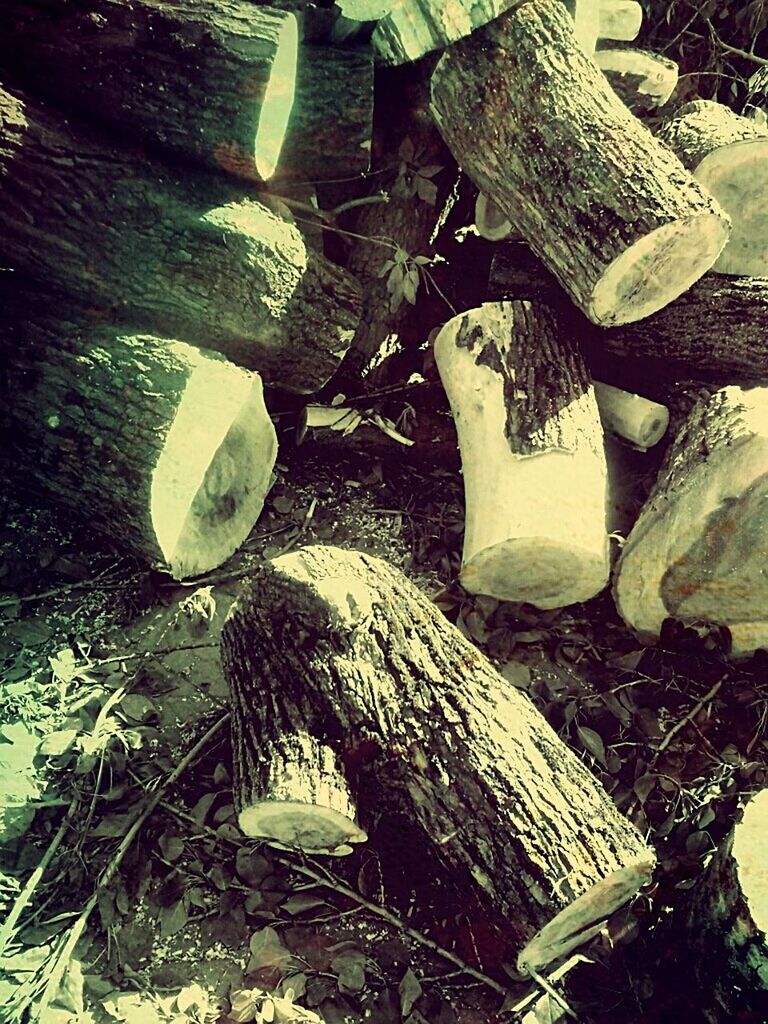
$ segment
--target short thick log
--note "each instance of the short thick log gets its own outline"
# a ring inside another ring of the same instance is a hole
[[[294,15],[238,0],[88,0],[87,5],[69,0],[4,0],[0,61],[26,87],[89,118],[96,116],[122,134],[133,133],[146,142],[156,144],[216,168],[223,168],[253,180],[268,180],[276,166],[293,101],[297,51],[297,27]]]
[[[637,323],[608,329],[595,328],[572,307],[556,281],[526,247],[519,245],[499,246],[491,265],[487,294],[489,300],[497,301],[514,298],[541,299],[555,306],[559,316],[576,331],[591,365],[594,357],[596,366],[604,354],[624,361],[635,360],[644,364],[649,376],[668,381],[684,377],[710,380],[716,383],[768,383],[768,278],[739,277],[709,272],[672,303],[659,312]]]
[[[515,5],[518,0],[393,0],[391,12],[378,23],[373,35],[373,42],[380,60],[385,64],[399,64],[416,60],[432,51],[444,49],[495,19]],[[598,0],[561,0],[563,6],[571,16],[579,44],[588,53],[593,53],[598,33],[600,14]]]
[[[295,391],[315,391],[333,374],[351,340],[359,317],[360,291],[351,276],[306,246],[299,231],[253,199],[231,200],[210,177],[192,176],[188,167],[181,178],[165,165],[148,160],[144,154],[119,148],[0,88],[0,252],[8,264],[45,280],[94,306],[149,331],[186,340],[219,351],[244,367],[258,370],[267,381]]]
[[[655,110],[668,102],[678,83],[679,71],[677,63],[665,57],[648,51],[631,48],[598,50],[594,55],[594,61],[603,72],[614,91],[634,114],[639,115]]]
[[[687,623],[709,623],[729,628],[734,656],[747,655],[768,644],[768,588],[763,570],[768,552],[764,510],[768,494],[768,388],[726,387],[696,405],[675,438],[655,486],[626,543],[617,567],[614,592],[617,606],[623,618],[645,643],[659,638],[663,621],[669,616]]]
[[[241,821],[254,794],[252,782],[269,755],[272,737],[304,731],[335,751],[337,767],[345,766],[363,818],[394,805],[460,885],[471,886],[505,915],[520,949],[554,919],[565,919],[566,927],[554,941],[537,944],[521,966],[538,967],[569,949],[568,943],[629,898],[644,880],[653,857],[635,828],[618,812],[580,760],[564,746],[532,704],[499,676],[490,664],[404,575],[375,557],[319,545],[286,555],[259,568],[233,607],[222,631],[222,663],[231,688],[235,799]],[[313,828],[312,797],[307,793],[307,829]],[[569,920],[568,911],[580,896],[583,901]]]
[[[296,93],[285,139],[272,186],[279,190],[280,183],[294,181],[319,181],[349,177],[367,172],[370,163],[374,89],[373,56],[371,46],[341,47],[303,45],[299,49]]]
[[[683,106],[659,128],[658,137],[663,140],[710,193],[715,197],[731,219],[733,228],[729,241],[713,268],[722,273],[752,276],[768,276],[768,129],[751,119],[739,116],[725,105],[709,100],[697,100]]]
[[[501,241],[519,238],[518,234],[506,215],[497,205],[496,203],[482,192],[479,191],[475,206],[475,225],[480,236],[489,241]]]
[[[454,414],[460,444],[465,491],[466,519],[461,581],[467,590],[550,609],[589,599],[606,586],[609,570],[606,525],[606,473],[602,429],[592,386],[579,353],[558,339],[556,321],[546,306],[523,302],[490,303],[451,319],[435,339],[435,359]]]
[[[665,406],[636,394],[630,393],[607,383],[594,381],[594,389],[601,420],[605,429],[628,442],[639,450],[645,451],[659,442],[666,432],[669,421],[669,411]]]
[[[714,856],[675,917],[674,924],[680,929],[677,937],[693,955],[690,959],[705,1006],[713,1008],[708,1020],[768,1020],[768,944],[765,939],[768,928],[768,790],[763,790],[751,798],[744,811],[743,817]]]
[[[76,512],[84,527],[96,529],[151,564],[180,578],[206,572],[224,562],[243,542],[261,512],[277,450],[276,434],[265,408],[259,376],[184,343],[78,319],[41,314],[59,305],[35,290],[22,290],[5,303],[0,335],[3,447],[7,473],[25,486]]]
[[[713,264],[728,238],[729,219],[666,147],[659,143],[613,93],[601,72],[577,45],[571,22],[556,0],[533,0],[517,7],[443,54],[432,78],[432,106],[438,125],[460,165],[503,211],[562,284],[577,306],[596,324],[611,325],[641,320],[676,299]]]
[[[598,38],[603,39],[626,41],[633,41],[639,33],[642,26],[643,16],[642,6],[635,0],[599,0]]]

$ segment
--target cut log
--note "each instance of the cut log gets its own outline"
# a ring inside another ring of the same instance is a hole
[[[755,121],[738,115],[725,105],[709,100],[696,100],[683,106],[659,128],[658,135],[675,153],[682,162],[718,201],[731,218],[733,227],[731,238],[714,266],[721,273],[755,276],[768,276],[768,129]]]
[[[764,789],[751,798],[744,811],[743,817],[711,860],[677,916],[675,923],[680,930],[679,938],[693,954],[691,958],[696,981],[707,1006],[714,1008],[706,1020],[759,1021],[768,1020],[768,944],[765,939],[768,928],[768,790]]]
[[[379,59],[385,64],[398,64],[414,61],[431,52],[444,49],[490,22],[517,4],[516,0],[394,0],[391,12],[378,23],[373,35],[373,43]],[[591,54],[594,50],[598,32],[600,14],[598,0],[559,0],[572,18],[577,40],[584,51]]]
[[[495,202],[483,193],[479,191],[475,206],[475,225],[480,236],[488,241],[498,241],[515,239],[520,237],[504,212],[497,206]]]
[[[603,72],[614,91],[634,114],[639,115],[655,110],[668,102],[678,83],[679,71],[677,63],[665,57],[640,49],[599,49],[594,56],[595,63]]]
[[[295,391],[315,391],[332,375],[350,342],[359,317],[360,287],[346,272],[306,247],[299,231],[253,199],[231,200],[211,177],[194,177],[187,167],[181,179],[165,165],[149,161],[144,154],[121,150],[9,92],[0,90],[0,175],[5,183],[0,196],[0,252],[8,264],[48,281],[79,298],[146,330],[216,349],[247,368],[259,370],[267,381]]]
[[[646,879],[653,857],[635,828],[621,816],[588,770],[560,740],[527,698],[506,683],[489,663],[403,574],[375,557],[318,545],[280,557],[258,568],[232,609],[222,631],[222,663],[231,688],[235,801],[241,821],[252,801],[269,801],[269,794],[257,785],[273,743],[285,734],[306,733],[335,751],[338,771],[343,764],[363,819],[393,807],[461,886],[470,886],[506,918],[519,950],[554,919],[565,923],[556,941],[535,945],[521,966],[538,968],[583,940],[586,931],[628,899]],[[313,829],[312,794],[306,793],[307,832]]]
[[[598,367],[606,354],[617,362],[643,364],[643,378],[670,382],[677,378],[696,378],[718,383],[768,383],[768,278],[750,278],[708,273],[665,309],[638,323],[607,329],[596,328],[573,307],[555,279],[525,246],[509,244],[498,247],[492,261],[487,292],[489,302],[520,298],[546,301],[556,308],[558,315],[578,337],[591,366]]]
[[[652,642],[659,637],[663,621],[669,616],[687,623],[709,623],[730,629],[733,655],[747,655],[768,643],[768,585],[763,571],[768,551],[768,535],[765,529],[765,504],[768,499],[768,389],[727,387],[697,404],[674,441],[652,493],[626,543],[616,571],[615,598],[622,617],[644,642]]]
[[[645,451],[659,442],[666,432],[669,421],[669,411],[665,406],[636,394],[630,393],[606,383],[594,381],[594,389],[601,420],[605,429],[627,441],[635,448]]]
[[[487,304],[449,320],[435,340],[435,359],[456,420],[465,490],[466,522],[460,581],[467,590],[550,609],[591,598],[607,585],[609,568],[606,523],[606,469],[601,425],[591,382],[578,352],[558,340],[557,326],[547,306],[521,302]]]
[[[729,221],[714,201],[618,99],[593,61],[578,47],[571,22],[556,0],[533,0],[517,7],[443,54],[432,78],[432,106],[438,125],[459,164],[505,213],[561,283],[577,306],[596,324],[613,325],[643,319],[680,295],[712,265],[728,239]]]
[[[639,33],[642,26],[643,16],[642,6],[635,0],[599,0],[598,38],[603,39],[626,41],[633,41]]]
[[[276,435],[264,405],[260,376],[187,344],[60,314],[45,316],[40,309],[62,308],[59,301],[31,289],[16,290],[4,282],[4,315],[0,329],[3,447],[7,473],[23,485],[76,512],[84,527],[97,529],[150,564],[168,571],[177,579],[205,572],[224,562],[243,542],[261,512],[277,450]]]
[[[273,185],[277,189],[285,181],[320,181],[354,176],[366,172],[370,164],[374,90],[373,57],[370,45],[354,47],[304,46],[300,47],[295,99]]]
[[[4,0],[0,63],[13,72],[20,85],[88,117],[96,116],[123,133],[132,133],[147,142],[254,180],[268,180],[276,166],[293,101],[297,53],[297,23],[291,14],[237,0],[136,0],[88,0],[87,5],[57,0]]]

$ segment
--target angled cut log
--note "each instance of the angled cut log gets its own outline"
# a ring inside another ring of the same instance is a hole
[[[466,589],[506,600],[525,601],[547,610],[591,598],[606,586],[608,575],[608,542],[605,523],[606,475],[602,430],[593,390],[579,353],[558,340],[556,324],[547,306],[519,301],[488,304],[449,320],[435,340],[435,359],[455,417],[461,452],[465,491],[466,519],[461,581]]]
[[[746,655],[768,644],[768,588],[763,570],[768,552],[768,532],[765,528],[765,506],[768,499],[768,389],[726,387],[696,405],[676,437],[652,493],[624,547],[614,580],[617,607],[627,624],[647,643],[659,637],[663,621],[669,616],[687,623],[709,623],[729,627],[734,655]]]
[[[297,391],[315,391],[333,374],[351,340],[358,320],[360,296],[356,280],[306,246],[298,230],[252,199],[231,200],[210,177],[194,177],[187,167],[181,179],[165,165],[149,161],[143,154],[121,149],[0,88],[0,251],[8,263],[144,328],[218,350],[246,368],[257,369],[267,381]]]
[[[505,213],[560,282],[578,307],[595,323],[609,325],[631,322],[649,316],[681,294],[713,264],[728,238],[729,219],[666,147],[660,144],[613,93],[601,72],[577,45],[571,22],[556,0],[533,0],[517,7],[443,54],[432,78],[432,106],[438,125],[459,164]]]
[[[496,203],[482,192],[479,191],[475,206],[475,225],[480,236],[488,241],[501,241],[519,238],[518,234],[504,212],[498,207]]]
[[[768,876],[768,790],[763,789],[751,798],[744,811],[743,816],[718,850],[676,914],[674,924],[679,929],[676,938],[694,953],[691,959],[697,983],[712,1014],[707,1020],[764,1020],[768,1019]]]
[[[378,23],[373,35],[373,42],[380,60],[385,64],[399,64],[416,60],[428,53],[445,48],[485,25],[517,4],[515,0],[394,0],[391,12]],[[598,35],[600,13],[598,0],[562,0],[562,5],[571,16],[578,42],[587,53],[593,53]]]
[[[538,967],[568,950],[569,939],[586,931],[631,896],[645,879],[653,857],[637,831],[618,812],[582,763],[564,746],[526,697],[504,682],[488,662],[404,575],[375,557],[319,545],[286,555],[260,567],[233,607],[222,631],[222,661],[231,688],[235,802],[242,822],[255,802],[273,802],[271,826],[279,820],[279,802],[256,784],[275,738],[304,732],[336,752],[335,771],[344,771],[355,793],[361,818],[393,806],[457,880],[479,892],[506,916],[520,949],[553,920],[565,923],[557,935],[530,949],[521,966]],[[297,819],[293,798],[284,829],[277,825],[277,839],[298,842],[328,815],[314,811],[312,792],[306,790],[304,822]]]
[[[603,39],[626,41],[633,41],[640,32],[643,18],[643,10],[640,4],[634,0],[599,0],[598,38]]]
[[[732,220],[733,230],[730,240],[715,264],[714,269],[722,273],[752,276],[768,276],[768,129],[752,120],[738,115],[725,105],[709,100],[696,100],[683,106],[659,128],[658,135],[675,153],[682,162],[717,200]]]
[[[180,578],[208,571],[225,561],[246,538],[261,511],[277,451],[276,433],[265,409],[260,376],[184,343],[72,317],[60,312],[61,304],[31,288],[19,290],[15,283],[4,283],[4,315],[0,331],[3,449],[7,472],[24,485],[73,510],[86,526],[99,530],[152,565]],[[44,315],[40,309],[57,309],[56,315]]]
[[[665,434],[669,421],[669,410],[659,403],[599,381],[594,381],[594,389],[601,420],[606,430],[627,441],[634,447],[644,451],[656,445]]]
[[[603,72],[614,91],[632,112],[638,115],[654,110],[666,104],[677,86],[679,74],[678,65],[670,59],[648,51],[633,48],[597,50],[593,60]]]
[[[355,176],[368,170],[370,164],[374,90],[373,57],[371,46],[341,47],[302,45],[299,54],[295,99],[272,187],[278,188],[285,181],[321,181]]]
[[[91,0],[85,5],[67,0],[9,0],[3,6],[3,30],[0,50],[3,66],[13,71],[20,83],[59,104],[113,125],[121,133],[134,133],[142,140],[253,180],[267,180],[275,170],[293,101],[297,51],[297,24],[291,14],[237,0],[135,0],[129,4],[115,0]]]

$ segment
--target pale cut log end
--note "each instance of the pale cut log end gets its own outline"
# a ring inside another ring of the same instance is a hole
[[[604,326],[616,326],[641,320],[662,309],[682,294],[711,268],[727,243],[730,229],[730,220],[724,213],[706,212],[687,219],[674,221],[646,235],[616,258],[601,277],[593,291],[587,310],[588,317],[595,323]]]
[[[286,134],[294,101],[298,54],[298,24],[295,17],[289,15],[282,26],[277,50],[266,89],[260,107],[258,124],[254,141],[254,159],[257,176],[263,181],[269,180],[275,171]]]
[[[747,901],[752,920],[759,931],[768,932],[768,789],[764,789],[753,797],[745,809],[742,820],[735,826],[732,854],[737,866],[741,891]],[[768,991],[768,976],[765,981]],[[764,955],[768,958],[768,947]]]
[[[158,545],[172,575],[178,579],[210,571],[231,556],[249,534],[263,507],[277,453],[277,437],[264,403],[261,377],[242,370],[222,360],[199,353],[199,362],[191,375],[153,474],[151,489],[151,515]]]
[[[595,381],[594,388],[603,426],[635,447],[644,451],[658,443],[666,432],[669,422],[669,410],[664,406],[641,396],[624,391],[611,385]]]
[[[350,845],[365,842],[368,835],[357,825],[355,805],[337,756],[331,748],[304,732],[281,736],[273,743],[267,736],[261,739],[264,775],[258,792],[248,792],[254,781],[246,772],[239,778],[235,795],[238,806],[238,823],[242,832],[250,837],[267,839],[276,844],[299,849],[310,855],[330,855],[343,856],[353,851]]]
[[[540,971],[599,933],[608,918],[628,902],[642,886],[650,881],[655,865],[651,851],[647,851],[634,862],[626,865],[600,880],[590,889],[570,904],[555,917],[530,940],[518,956],[517,967],[523,974],[531,970]]]
[[[680,70],[675,62],[657,54],[637,49],[606,49],[595,52],[594,61],[603,72],[616,93],[633,112],[641,113],[664,106],[670,99],[678,83]]]
[[[602,554],[588,549],[581,549],[565,542],[559,544],[546,537],[533,536],[522,539],[511,539],[484,549],[474,554],[463,563],[460,575],[461,584],[470,592],[490,595],[500,600],[529,603],[544,610],[555,609],[590,599],[604,589],[608,582],[607,541]]]
[[[497,204],[484,193],[479,192],[475,204],[475,225],[480,236],[489,241],[499,241],[518,238],[520,237],[507,217]]]
[[[721,426],[693,432],[685,443],[674,442],[672,468],[663,467],[657,486],[627,541],[616,571],[615,598],[619,613],[643,641],[654,642],[659,636],[663,622],[668,616],[687,623],[727,626],[732,638],[731,656],[746,657],[761,647],[768,647],[768,583],[763,571],[767,554],[765,509],[768,498],[768,389],[757,388],[747,392],[728,387],[709,401],[719,403]]]
[[[642,26],[643,16],[643,10],[640,4],[634,0],[602,0],[599,9],[599,17],[598,38],[603,38],[620,41],[633,41],[639,33]]]
[[[718,201],[732,221],[732,232],[729,242],[712,268],[721,273],[757,277],[768,275],[768,136],[763,139],[747,140],[718,148],[703,159],[696,169],[695,176]]]

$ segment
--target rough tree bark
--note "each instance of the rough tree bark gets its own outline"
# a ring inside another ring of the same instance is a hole
[[[366,172],[370,164],[374,93],[373,56],[370,46],[346,47],[314,46],[304,45],[299,48],[296,93],[285,139],[271,187],[278,189],[283,182],[300,181],[320,181],[354,176]]]
[[[373,42],[380,60],[386,64],[398,64],[417,60],[428,53],[445,48],[490,22],[517,4],[518,0],[428,0],[394,0],[391,12],[378,23],[373,35]],[[599,28],[600,12],[598,0],[559,0],[572,18],[576,37],[584,51],[591,54],[594,50]]]
[[[235,798],[241,821],[255,801],[275,801],[259,784],[272,744],[287,736],[308,734],[335,752],[334,772],[348,775],[363,816],[394,800],[455,880],[479,890],[508,920],[519,949],[554,918],[564,926],[522,954],[521,968],[538,968],[567,951],[576,934],[583,940],[590,928],[633,894],[646,877],[653,858],[636,829],[620,815],[582,763],[561,742],[526,698],[503,681],[490,664],[404,575],[378,559],[355,552],[317,546],[286,555],[259,568],[230,613],[222,632],[222,658],[232,695]],[[312,834],[318,817],[306,792],[304,823],[291,818],[277,837],[300,841],[305,827]]]
[[[276,435],[264,405],[260,376],[181,342],[88,321],[87,317],[67,315],[61,300],[13,282],[2,282],[4,315],[0,329],[0,356],[2,448],[8,474],[23,485],[75,511],[85,526],[97,529],[152,564],[180,578],[206,572],[226,560],[244,540],[261,512],[277,450]],[[59,316],[41,314],[41,307],[61,309]]]
[[[514,298],[539,299],[549,302],[577,334],[591,365],[605,352],[618,360],[643,362],[647,375],[668,381],[687,376],[723,383],[768,383],[768,278],[737,277],[710,272],[664,309],[640,322],[608,329],[595,328],[572,306],[554,278],[525,246],[518,245],[500,246],[494,256],[490,271],[487,296],[491,302]]]
[[[297,391],[314,391],[332,375],[350,342],[359,317],[360,291],[357,282],[343,270],[306,246],[298,230],[252,199],[229,200],[213,179],[192,176],[188,167],[181,174],[140,154],[116,147],[5,90],[0,90],[0,173],[4,186],[0,194],[0,251],[7,262],[143,329],[173,336],[220,351],[239,364],[261,372],[266,381]]]
[[[437,123],[459,164],[505,213],[561,283],[578,307],[596,324],[611,325],[641,320],[678,297],[713,264],[728,238],[729,219],[666,147],[659,143],[613,93],[601,72],[577,45],[571,22],[556,0],[530,0],[451,48],[439,61],[432,78],[432,107]]]
[[[597,50],[593,58],[598,67],[602,70],[613,90],[634,114],[639,115],[655,110],[668,102],[678,83],[679,71],[677,63],[665,57],[648,51],[633,48]]]
[[[764,509],[768,492],[768,389],[727,387],[698,402],[674,440],[654,488],[625,545],[616,570],[614,593],[620,614],[643,641],[652,642],[659,637],[663,621],[669,616],[687,623],[704,622],[728,627],[732,638],[732,651],[735,656],[747,655],[768,643],[768,588],[763,570],[768,554]]]
[[[592,385],[579,353],[558,338],[558,328],[547,306],[518,301],[488,304],[450,320],[435,339],[435,359],[454,414],[461,452],[467,516],[460,581],[467,590],[513,601],[526,601],[546,610],[589,599],[606,586],[609,572],[608,543],[605,520],[606,472],[601,424]]]
[[[768,129],[755,121],[738,115],[725,105],[709,100],[696,100],[683,106],[661,126],[657,134],[675,153],[681,161],[719,202],[731,219],[733,230],[729,241],[713,268],[721,273],[759,276],[768,274]]]
[[[56,103],[105,122],[122,134],[131,133],[148,142],[253,180],[265,180],[273,175],[293,102],[297,52],[297,25],[293,15],[237,0],[86,0],[4,0],[0,57],[22,85]]]

